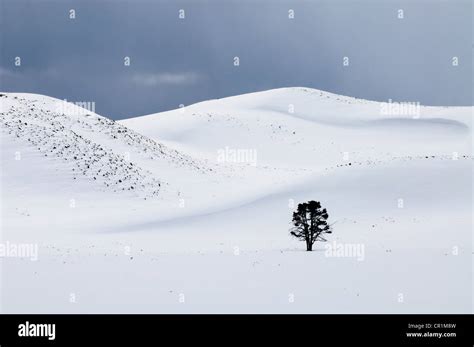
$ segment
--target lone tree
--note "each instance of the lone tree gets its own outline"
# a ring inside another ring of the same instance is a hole
[[[305,240],[307,251],[312,251],[313,244],[317,241],[327,241],[322,235],[332,233],[331,225],[327,224],[328,215],[327,210],[321,206],[320,202],[311,200],[306,203],[298,204],[297,210],[293,214],[292,222],[293,226],[290,231],[290,234],[302,241]]]

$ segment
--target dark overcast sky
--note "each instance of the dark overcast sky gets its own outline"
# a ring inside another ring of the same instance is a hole
[[[372,100],[418,101],[423,104],[442,105],[472,105],[472,59],[473,14],[472,1],[455,0],[363,1],[348,0],[316,1],[266,1],[262,0],[218,1],[136,1],[0,0],[1,39],[0,84],[1,91],[39,93],[73,101],[95,101],[97,113],[117,119],[163,111],[204,100],[287,86],[305,86]],[[233,67],[233,56],[240,57],[240,67]],[[181,21],[178,17],[179,9],[184,9],[186,18]],[[69,9],[76,10],[76,19],[69,19]],[[288,9],[295,10],[295,19],[288,19]],[[131,66],[124,66],[124,56],[131,57]],[[459,67],[452,66],[452,57],[459,57]],[[349,57],[349,67],[343,67],[343,56]],[[15,67],[14,59],[21,56],[21,66]],[[404,10],[404,19],[397,18],[399,8]]]

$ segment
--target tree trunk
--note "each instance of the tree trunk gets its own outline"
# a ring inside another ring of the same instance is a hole
[[[307,251],[312,251],[312,243],[310,241],[306,241]]]

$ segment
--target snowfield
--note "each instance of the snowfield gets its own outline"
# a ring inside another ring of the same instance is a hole
[[[175,110],[116,122],[80,107],[42,95],[1,93],[0,133],[1,175],[0,310],[4,313],[420,313],[469,313],[473,312],[472,191],[472,107],[407,106],[356,99],[307,88],[285,88],[203,102]],[[328,211],[334,230],[326,243],[317,243],[312,253],[289,235],[291,216],[298,203],[318,199]],[[37,245],[37,257],[13,252],[23,245]]]

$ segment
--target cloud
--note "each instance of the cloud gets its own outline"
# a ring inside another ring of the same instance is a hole
[[[13,78],[25,76],[32,78],[36,76],[52,78],[53,77],[63,77],[58,69],[50,67],[43,69],[35,69],[31,68],[17,67],[10,69],[4,68],[0,66],[0,78]]]
[[[14,73],[11,71],[2,67],[0,67],[0,78],[5,78],[14,76]]]
[[[164,73],[152,74],[140,73],[134,74],[132,78],[133,82],[139,85],[150,87],[154,86],[163,85],[188,85],[196,83],[200,78],[200,74],[193,72],[185,72],[181,73]]]

